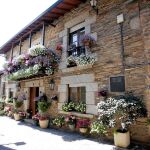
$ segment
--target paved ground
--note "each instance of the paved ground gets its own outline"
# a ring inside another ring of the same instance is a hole
[[[37,127],[30,126],[24,123],[16,121],[7,117],[0,117],[0,150],[119,150],[112,145],[101,143],[99,143],[91,139],[86,138],[83,136],[76,133],[67,133],[65,132],[52,129],[41,129]]]

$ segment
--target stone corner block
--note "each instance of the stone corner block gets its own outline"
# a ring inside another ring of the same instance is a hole
[[[68,90],[68,86],[66,85],[58,85],[58,92],[67,92]]]
[[[96,105],[86,105],[86,113],[96,115],[98,114],[97,107]]]
[[[64,103],[58,103],[58,111],[62,110],[62,107]]]

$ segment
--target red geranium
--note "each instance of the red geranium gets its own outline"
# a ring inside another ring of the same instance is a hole
[[[88,128],[90,125],[90,120],[88,119],[78,119],[77,124],[77,128]]]

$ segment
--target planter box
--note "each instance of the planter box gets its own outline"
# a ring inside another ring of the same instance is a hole
[[[115,146],[122,147],[123,148],[127,148],[130,144],[130,135],[129,131],[125,133],[117,132],[114,133],[114,142]]]

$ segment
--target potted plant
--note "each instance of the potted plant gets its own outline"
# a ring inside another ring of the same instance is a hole
[[[81,44],[82,42],[84,46],[91,47],[95,44],[96,44],[96,40],[89,34],[85,34],[81,39]]]
[[[52,120],[52,125],[53,125],[60,128],[64,125],[65,125],[65,120],[64,116],[59,116],[55,118]]]
[[[82,102],[78,103],[75,107],[75,109],[77,112],[84,113],[86,112],[86,104]]]
[[[22,121],[23,120],[26,118],[26,112],[20,111],[18,113]]]
[[[38,113],[36,114],[33,116],[32,117],[33,122],[34,120],[34,125],[38,126],[39,124],[39,114]]]
[[[66,104],[62,105],[62,110],[66,112],[73,111],[75,111],[76,105],[74,102],[70,102],[68,103],[69,102],[65,103]]]
[[[61,44],[58,44],[56,47],[56,53],[59,55],[63,54],[62,53],[63,48]]]
[[[38,106],[39,118],[39,124],[41,128],[47,128],[48,127],[49,119],[47,116],[47,112],[50,106],[50,102],[45,101],[47,100],[42,99],[42,100],[38,102]],[[45,97],[40,97],[43,98]]]
[[[19,116],[19,111],[23,110],[22,109],[23,101],[21,100],[17,100],[19,99],[14,98],[14,109],[15,107],[14,112],[14,119],[17,121],[21,119],[20,114]]]
[[[76,117],[75,116],[70,114],[70,115],[65,118],[65,120],[71,130],[74,130],[75,129],[76,121]]]
[[[46,115],[39,115],[39,124],[41,128],[47,128],[49,123],[49,117]]]
[[[106,129],[106,127],[97,120],[93,122],[92,121],[90,133],[95,133],[100,135],[105,136],[107,132]]]
[[[78,119],[77,124],[77,128],[79,128],[80,133],[87,133],[88,129],[90,125],[90,121],[91,120],[87,119],[83,118],[85,119]]]
[[[130,136],[128,128],[128,126],[132,124],[138,117],[145,116],[146,114],[146,110],[144,105],[142,101],[139,97],[134,96],[133,93],[125,93],[125,95],[121,96],[107,98],[106,100],[102,101],[99,102],[97,106],[99,115],[99,123],[108,128],[117,128],[114,133],[114,142],[116,146],[123,147],[128,147],[130,144]],[[119,140],[122,139],[124,140]]]

